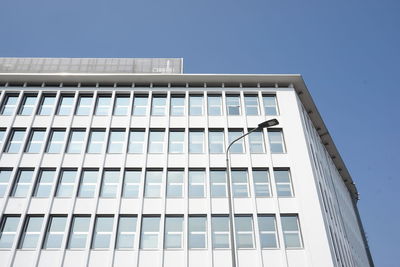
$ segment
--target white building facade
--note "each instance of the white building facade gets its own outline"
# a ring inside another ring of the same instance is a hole
[[[0,220],[0,266],[81,266],[232,267],[232,237],[235,245],[236,266],[283,266],[288,267],[373,266],[356,206],[358,195],[356,188],[316,108],[300,75],[246,75],[182,74],[182,59],[34,59],[0,59]],[[230,150],[228,167],[225,158],[225,152],[230,142],[268,119],[278,119],[279,125],[254,132],[234,144]],[[229,188],[232,195],[232,213],[229,207]]]

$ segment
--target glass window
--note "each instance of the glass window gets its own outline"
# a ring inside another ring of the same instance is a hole
[[[93,198],[95,195],[98,177],[98,171],[96,170],[84,170],[82,173],[81,178],[79,191],[78,196],[80,197]]]
[[[189,197],[192,198],[202,198],[206,197],[205,178],[205,171],[203,170],[190,170],[189,173]]]
[[[23,99],[22,104],[20,107],[18,114],[21,115],[32,115],[34,112],[37,96],[35,95],[25,95]]]
[[[273,215],[258,215],[258,222],[261,245],[261,248],[278,248],[278,243],[276,227],[275,216]]]
[[[58,129],[56,130],[52,130],[50,136],[50,138],[48,142],[46,152],[49,153],[61,153],[64,144],[65,136],[66,131],[62,129]]]
[[[282,229],[284,237],[285,245],[286,248],[302,248],[302,243],[301,239],[300,228],[297,215],[282,215],[281,217]]]
[[[160,169],[160,171],[146,171],[145,190],[145,197],[161,197],[162,172],[163,173]]]
[[[102,153],[105,141],[105,130],[91,130],[90,134],[88,147],[87,149],[87,153]]]
[[[270,145],[271,153],[284,153],[286,152],[285,149],[282,131],[282,130],[277,129],[279,130],[268,130],[268,134]]]
[[[85,135],[85,130],[72,129],[70,133],[69,142],[67,148],[67,153],[81,153],[83,147]]]
[[[45,130],[32,130],[30,136],[25,152],[30,153],[40,153],[42,145],[43,145],[45,136]]]
[[[189,153],[203,153],[205,152],[204,145],[204,131],[197,131],[191,130],[189,133]]]
[[[243,153],[245,152],[244,141],[244,137],[233,144],[230,148],[230,153]],[[228,134],[229,140],[229,144],[236,139],[243,135],[243,131],[239,129],[229,129]]]
[[[167,198],[181,198],[183,197],[184,189],[184,171],[172,170],[168,170],[167,177]]]
[[[67,216],[51,216],[49,222],[47,230],[43,247],[45,249],[59,249],[61,248],[65,233],[65,229],[67,220]]]
[[[92,108],[93,96],[89,95],[83,96],[85,95],[83,95],[79,97],[79,99],[78,104],[76,110],[76,115],[90,115],[91,110]]]
[[[238,249],[243,248],[254,248],[253,225],[253,220],[251,215],[247,215],[249,216],[235,216],[235,222],[236,245]]]
[[[146,115],[147,111],[148,96],[135,96],[134,99],[133,111],[133,115],[138,116],[142,116]]]
[[[11,135],[8,142],[5,152],[10,153],[19,153],[21,149],[22,144],[25,136],[25,130],[21,130],[12,130]]]
[[[11,169],[0,169],[0,198],[4,197],[7,190],[8,184],[9,184],[12,171]]]
[[[259,109],[258,96],[256,95],[245,95],[244,100],[245,98],[245,103],[246,115],[259,115]]]
[[[240,96],[238,95],[227,95],[226,98],[227,111],[228,115],[241,115],[241,105]]]
[[[95,115],[99,115],[106,116],[110,114],[112,102],[111,100],[111,96],[98,96],[97,99],[96,107],[95,111]]]
[[[115,103],[114,108],[113,115],[118,116],[123,116],[128,115],[129,110],[130,106],[130,99],[128,95],[117,95],[115,99]]]
[[[293,196],[293,192],[290,174],[288,170],[274,170],[274,174],[277,192],[278,197],[291,197]]]
[[[122,130],[115,129],[111,130],[109,139],[108,148],[108,153],[123,153],[124,149],[125,141],[125,130]]]
[[[215,131],[217,130],[210,130],[209,133],[209,153],[215,154],[216,153],[225,153],[224,138],[224,134],[223,130]]]
[[[128,152],[131,153],[143,153],[144,144],[145,134],[144,130],[131,130],[130,132],[129,141],[129,145]]]
[[[215,198],[222,197],[227,197],[227,190],[226,171],[224,170],[211,170],[210,173],[211,192],[211,196]]]
[[[14,111],[16,108],[18,100],[18,95],[6,95],[2,105],[0,114],[3,115],[13,115]]]
[[[125,173],[124,180],[123,193],[123,197],[126,198],[137,198],[139,194],[139,189],[141,177],[141,171],[139,170],[126,170]]]
[[[68,247],[70,249],[82,249],[86,248],[87,240],[89,231],[90,221],[90,217],[88,216],[74,216],[72,223],[72,225],[69,238]]]
[[[164,243],[164,248],[169,249],[182,249],[183,247],[183,237],[184,239],[183,230],[183,221],[184,221],[183,217],[177,217],[167,216],[165,219]]]
[[[51,192],[54,181],[55,174],[55,170],[41,170],[38,178],[36,184],[36,186],[33,197],[45,198],[50,197]]]
[[[209,95],[208,98],[208,115],[211,116],[221,116],[222,114],[222,97],[219,95]]]
[[[203,97],[202,95],[193,95],[189,96],[189,115],[194,116],[201,116],[204,114],[203,109],[204,102]]]
[[[253,174],[254,189],[256,197],[270,197],[271,195],[270,185],[269,178],[269,174],[267,170],[253,170],[252,174]]]
[[[12,247],[14,243],[15,236],[17,235],[17,231],[20,219],[20,217],[18,216],[10,216],[4,215],[1,222],[0,229],[0,249],[7,248],[12,248]]]
[[[68,116],[70,115],[73,109],[74,100],[74,96],[72,95],[62,95],[59,102],[57,113],[57,115]]]
[[[230,243],[229,222],[229,217],[227,216],[212,216],[212,226],[211,224],[212,230],[212,240],[213,248],[216,249],[225,249],[230,248]]]
[[[158,243],[160,231],[160,217],[143,217],[142,220],[141,231],[140,248],[143,249],[156,249],[159,247]]]
[[[56,96],[46,95],[48,96],[44,95],[45,96],[42,96],[42,100],[38,111],[38,115],[52,115],[55,103]]]
[[[172,95],[171,98],[171,103],[170,112],[171,116],[184,116],[185,114],[185,96],[183,95]]]
[[[56,194],[56,197],[72,197],[74,191],[75,183],[77,172],[76,170],[61,170],[59,181]]]
[[[110,216],[97,216],[95,226],[92,244],[92,248],[95,249],[99,249],[110,248],[110,244],[113,228],[113,222],[114,218]]]
[[[169,153],[184,153],[185,147],[185,134],[184,130],[171,130],[169,133],[169,147],[168,149]]]
[[[264,95],[263,98],[264,109],[265,115],[270,116],[278,115],[278,111],[277,106],[276,96],[272,95]]]
[[[163,153],[164,151],[163,146],[164,148],[164,131],[154,130],[150,130],[149,139],[148,149],[148,153]]]
[[[262,131],[255,131],[250,134],[249,135],[250,152],[253,153],[264,153],[265,151],[264,140]]]
[[[137,218],[136,216],[120,216],[119,219],[117,238],[116,244],[116,248],[119,249],[132,249],[134,248],[136,232]]]
[[[153,94],[152,102],[152,106],[151,115],[156,116],[165,116],[166,114],[166,96],[154,95]]]
[[[0,129],[0,149],[4,141],[5,135],[5,131],[6,133],[5,129]]]
[[[236,197],[249,197],[248,178],[247,170],[232,170],[231,172],[232,180],[233,196]]]
[[[189,227],[188,225],[189,235],[188,239],[189,243],[189,248],[192,249],[202,249],[207,248],[207,225],[206,227],[207,221],[206,216],[189,216]]]
[[[103,176],[101,190],[100,195],[101,197],[110,198],[115,198],[117,194],[119,182],[120,180],[120,171],[118,170],[106,170],[103,172]]]
[[[27,197],[29,193],[31,186],[33,175],[33,170],[19,170],[17,178],[15,183],[14,184],[13,190],[11,196],[14,197]]]
[[[41,229],[43,221],[43,216],[27,216],[26,219],[25,224],[21,238],[19,246],[19,248],[24,249],[35,249],[37,246],[39,239],[41,231]]]

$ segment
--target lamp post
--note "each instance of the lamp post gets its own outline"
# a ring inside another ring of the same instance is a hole
[[[232,192],[231,173],[229,159],[229,150],[234,143],[255,131],[274,126],[279,124],[278,119],[272,119],[258,124],[258,127],[253,129],[232,141],[228,146],[226,150],[226,159],[227,175],[227,179],[228,199],[229,199],[228,203],[229,215],[230,239],[231,251],[232,263],[232,267],[237,267],[236,242],[236,237],[234,231],[234,218],[233,205],[234,200],[232,196]]]

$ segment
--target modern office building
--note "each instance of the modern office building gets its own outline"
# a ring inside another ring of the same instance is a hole
[[[183,59],[91,59],[1,58],[0,67],[0,266],[33,267],[65,266],[124,267],[138,266],[143,267],[311,267],[365,267],[373,265],[357,209],[358,191],[300,75],[183,74]],[[258,127],[259,123],[276,118],[280,124],[268,127]],[[231,145],[226,162],[226,151],[231,141],[254,129],[258,129]]]

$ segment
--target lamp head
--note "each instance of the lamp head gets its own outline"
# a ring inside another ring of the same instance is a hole
[[[259,124],[258,123],[258,128],[263,129],[261,128],[266,128],[278,125],[279,123],[277,119],[270,119],[272,120],[268,120]]]

